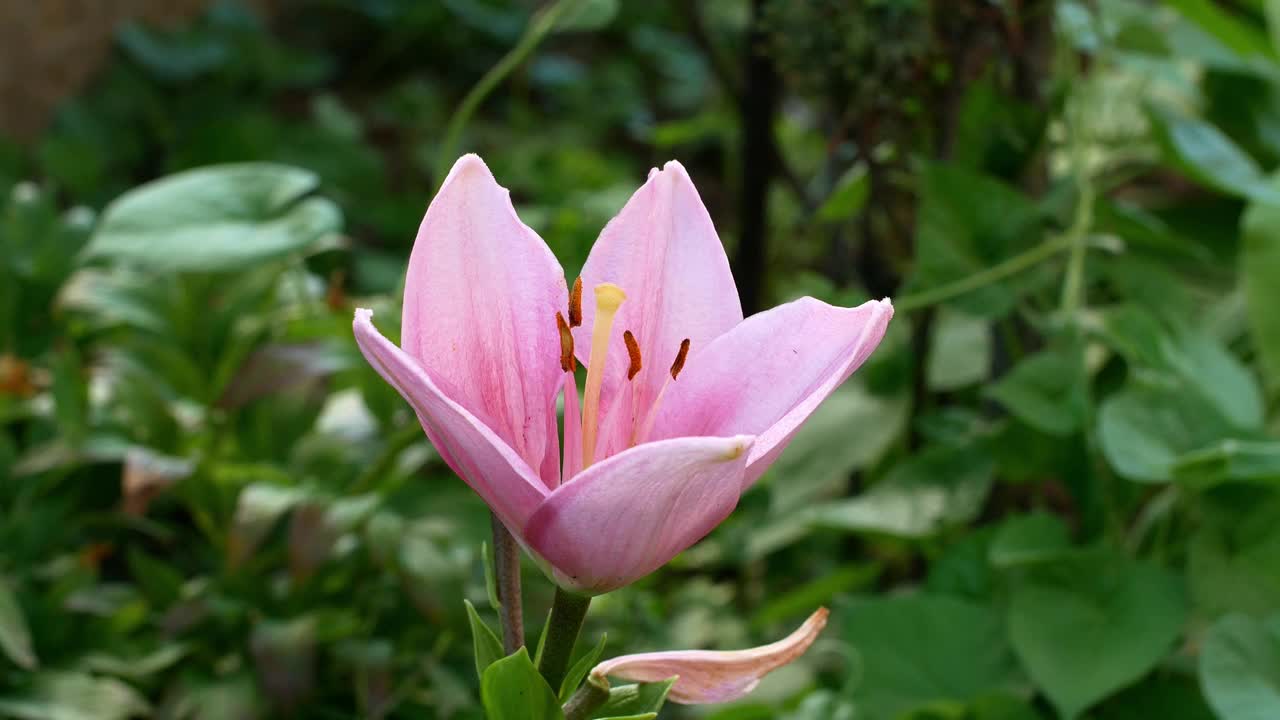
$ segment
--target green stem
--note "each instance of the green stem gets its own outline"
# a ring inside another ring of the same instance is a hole
[[[606,682],[602,687],[589,677],[587,682],[565,703],[562,709],[566,720],[587,720],[595,710],[603,706],[610,696],[609,689]]]
[[[572,653],[587,613],[591,601],[591,597],[573,594],[557,587],[549,619],[544,633],[545,637],[539,667],[540,672],[554,691],[558,692],[562,684],[571,659]]]
[[[443,181],[445,172],[454,159],[461,134],[472,116],[487,96],[530,55],[551,31],[560,17],[572,0],[560,0],[535,14],[525,32],[514,47],[477,82],[463,99],[451,118],[439,149],[435,169],[439,180]]]
[[[895,309],[902,312],[908,312],[936,304],[977,290],[1031,268],[1043,261],[1071,247],[1074,239],[1069,233],[1046,241],[1035,247],[983,270],[950,283],[921,292],[904,296],[894,301]]]
[[[511,533],[496,515],[491,515],[496,580],[498,599],[501,605],[503,639],[505,653],[509,656],[525,644],[522,601],[520,566],[520,550]]]

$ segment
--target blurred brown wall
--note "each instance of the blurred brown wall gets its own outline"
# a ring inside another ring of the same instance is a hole
[[[181,25],[199,15],[213,0],[0,0],[0,135],[20,139],[31,139],[48,123],[61,100],[75,93],[87,83],[108,55],[116,26],[123,20],[134,19],[163,26]],[[263,0],[251,1],[247,4],[261,8],[269,4]]]

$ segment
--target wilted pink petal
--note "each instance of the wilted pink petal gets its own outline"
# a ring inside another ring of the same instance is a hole
[[[560,470],[555,414],[555,393],[563,376],[559,362],[560,341],[554,315],[568,304],[563,269],[541,238],[518,219],[506,189],[499,186],[479,156],[467,155],[457,161],[423,218],[411,256],[405,285],[401,346],[425,369],[439,386],[451,388],[452,399],[481,419],[547,481],[548,488],[558,484]]]
[[[810,647],[826,624],[829,612],[826,608],[819,608],[795,631],[784,639],[768,645],[737,651],[716,651],[694,650],[658,652],[623,656],[600,663],[591,672],[592,678],[600,684],[608,675],[634,682],[658,682],[674,677],[678,678],[668,695],[672,701],[684,704],[704,704],[729,702],[741,698],[753,690],[765,675],[797,659]]]
[[[651,572],[703,537],[730,514],[738,501],[741,479],[752,438],[741,436],[726,438],[682,438],[637,446],[591,466],[551,494],[530,520],[523,533],[526,543],[553,568],[557,582],[569,589],[600,594],[621,587]]]
[[[665,392],[650,439],[696,435],[755,434],[757,439],[748,462],[746,483],[754,482],[779,455],[805,419],[864,362],[883,337],[894,311],[889,301],[871,301],[854,308],[835,307],[812,298],[803,298],[752,316],[693,356],[680,376]]]

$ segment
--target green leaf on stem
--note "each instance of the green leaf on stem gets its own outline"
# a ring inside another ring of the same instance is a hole
[[[582,655],[570,668],[561,685],[559,696],[562,702],[567,701],[598,661],[605,647],[607,640],[607,634],[602,634],[597,644]]]
[[[472,635],[476,669],[478,677],[483,678],[486,669],[491,665],[504,657],[502,642],[498,636],[479,615],[474,606],[469,600],[464,600],[468,615]]]
[[[482,702],[489,720],[563,720],[564,716],[558,698],[535,667],[525,648],[521,647],[518,651],[489,665],[484,671],[481,680],[481,692]]]

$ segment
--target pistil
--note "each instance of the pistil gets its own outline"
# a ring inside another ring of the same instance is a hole
[[[592,332],[592,342],[587,371],[582,414],[583,462],[582,469],[589,467],[594,461],[598,432],[599,402],[605,368],[605,362],[612,328],[617,311],[626,296],[619,286],[609,283],[602,283],[594,288],[596,307]]]

